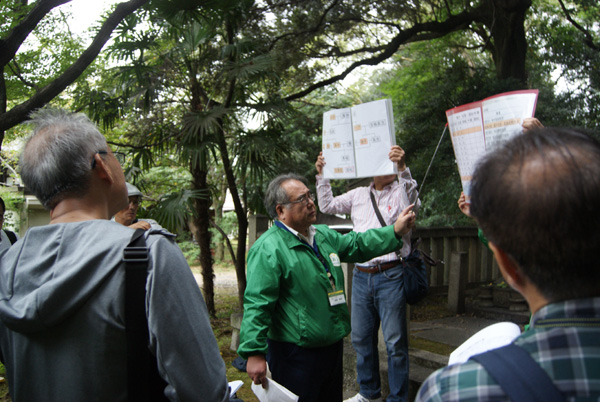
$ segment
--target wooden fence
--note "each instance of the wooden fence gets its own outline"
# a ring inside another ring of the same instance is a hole
[[[478,231],[476,227],[423,227],[416,229],[413,233],[413,237],[419,237],[423,240],[418,249],[427,253],[434,259],[444,261],[436,266],[430,268],[430,286],[434,289],[438,287],[447,287],[450,280],[451,261],[453,252],[466,252],[466,285],[472,284],[489,283],[501,277],[495,260],[492,253],[478,238]]]
[[[477,227],[420,227],[413,231],[413,238],[421,237],[422,242],[418,248],[436,259],[444,262],[429,268],[430,287],[434,290],[438,288],[446,290],[450,282],[451,256],[456,252],[462,252],[466,253],[465,271],[466,277],[460,279],[466,286],[491,282],[501,277],[500,273],[491,251],[479,240]],[[270,222],[268,218],[262,215],[257,216],[251,215],[250,219],[249,232],[249,247],[269,226]],[[321,218],[319,223],[329,224],[333,227],[343,221],[350,224],[344,229],[339,230],[345,234],[351,227],[351,222],[347,220],[337,220],[328,221]],[[321,215],[331,220],[335,217]]]

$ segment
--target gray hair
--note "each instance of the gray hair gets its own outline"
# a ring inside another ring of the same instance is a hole
[[[305,178],[293,173],[289,173],[280,175],[273,179],[269,184],[265,193],[264,204],[268,214],[273,219],[277,218],[276,206],[289,202],[289,196],[286,191],[282,187],[283,183],[290,180],[296,180],[301,182],[306,185],[307,185]],[[289,207],[288,203],[287,207]]]
[[[46,108],[38,110],[31,114],[30,119],[27,123],[33,125],[33,130],[27,139],[19,160],[20,171],[21,177],[26,186],[40,201],[46,209],[52,209],[61,201],[69,196],[76,197],[81,197],[89,190],[91,174],[91,164],[96,152],[107,150],[107,142],[95,125],[87,116],[79,113],[72,113],[59,109]]]

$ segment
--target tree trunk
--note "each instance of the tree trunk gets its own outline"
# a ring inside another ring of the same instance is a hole
[[[214,205],[214,220],[216,225],[221,226],[223,221],[223,207],[225,202],[227,190],[227,185],[225,180],[220,183],[220,190],[219,195],[216,196],[213,203]],[[215,246],[214,261],[223,261],[225,257],[225,238],[221,238]]]
[[[238,295],[239,305],[243,307],[243,298],[247,282],[246,279],[246,246],[247,238],[248,220],[245,214],[243,219],[238,219],[239,228],[238,243],[236,253],[236,273],[238,285]]]
[[[524,26],[526,13],[531,6],[531,0],[492,0],[486,19],[486,25],[490,28],[493,41],[493,51],[492,53],[495,65],[497,78],[502,80],[507,79],[514,79],[518,81],[525,87],[527,80],[527,73],[525,64],[527,48],[527,43]]]
[[[242,204],[231,162],[229,158],[226,140],[226,134],[223,128],[223,121],[220,121],[221,132],[219,134],[217,141],[223,164],[227,184],[231,194],[238,223],[239,232],[238,237],[238,243],[236,253],[236,260],[235,264],[238,288],[238,298],[240,307],[243,307],[243,297],[246,286],[246,267],[245,263],[246,257],[246,246],[248,222],[247,214],[247,210]]]
[[[196,216],[194,221],[196,228],[196,237],[200,250],[200,259],[203,281],[202,287],[208,311],[211,317],[215,317],[216,313],[214,298],[214,278],[213,261],[211,253],[210,211],[211,199],[197,199],[194,201],[196,212]],[[192,174],[192,185],[194,190],[208,190],[208,185],[207,180],[208,172],[197,166],[192,166],[190,170]]]

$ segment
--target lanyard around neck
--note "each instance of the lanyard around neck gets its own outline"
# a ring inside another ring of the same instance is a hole
[[[316,236],[313,237],[313,244],[311,245],[303,239],[298,236],[296,236],[300,242],[310,247],[311,249],[322,264],[325,269],[328,278],[334,290],[336,289],[335,285],[335,281],[331,272],[325,260],[319,251],[317,245],[316,240]],[[288,227],[281,222],[276,220],[275,225],[287,231],[292,234]]]

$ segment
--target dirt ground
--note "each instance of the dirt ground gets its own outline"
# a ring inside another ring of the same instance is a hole
[[[215,287],[224,288],[229,288],[233,287],[237,288],[237,279],[236,275],[235,270],[231,269],[232,270],[220,270],[215,273]],[[194,276],[199,286],[201,287],[203,282],[202,275],[198,273],[194,273]]]
[[[426,299],[411,307],[411,320],[416,321],[423,321],[451,316],[453,314],[447,310],[447,294],[430,294]],[[237,281],[236,274],[234,269],[220,269],[215,272],[215,288],[223,289],[227,291],[237,292]],[[194,267],[194,277],[201,288],[203,281],[200,272],[200,267]]]

